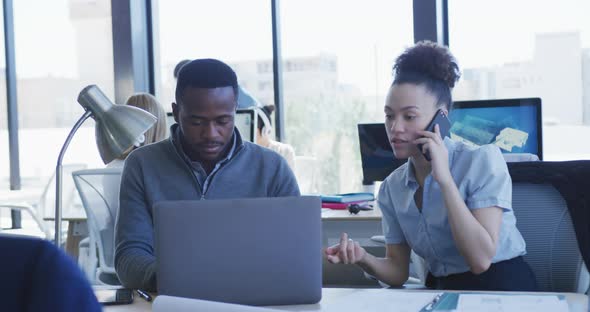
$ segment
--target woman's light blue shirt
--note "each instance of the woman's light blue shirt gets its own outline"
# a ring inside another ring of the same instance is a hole
[[[378,203],[383,215],[383,230],[387,244],[407,244],[415,253],[424,258],[429,272],[438,277],[470,271],[469,267],[457,248],[451,232],[447,211],[439,185],[430,174],[425,180],[423,193],[422,212],[418,210],[414,200],[414,195],[419,186],[415,177],[413,166],[408,161],[387,177],[380,187],[378,198]],[[493,263],[513,258],[526,253],[526,246],[522,236],[516,227],[516,220],[512,210],[512,183],[505,161],[498,148],[494,145],[474,147],[445,138],[444,143],[448,150],[450,171],[462,197],[470,210],[495,206],[503,208],[503,216],[496,254],[492,260]]]

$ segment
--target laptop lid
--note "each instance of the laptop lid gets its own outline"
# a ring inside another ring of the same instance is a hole
[[[265,198],[188,201],[166,201],[155,204],[154,212],[158,294],[250,305],[280,305],[317,303],[321,298],[322,277],[321,230],[321,200],[316,196]]]

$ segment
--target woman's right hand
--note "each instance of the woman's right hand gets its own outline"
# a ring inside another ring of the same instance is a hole
[[[326,248],[324,252],[329,262],[335,264],[341,263],[344,264],[354,264],[363,261],[366,255],[365,248],[361,247],[359,243],[348,238],[347,233],[342,233],[341,238],[339,244]]]

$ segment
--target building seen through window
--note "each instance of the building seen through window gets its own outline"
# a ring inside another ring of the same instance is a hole
[[[114,89],[110,1],[61,0],[48,2],[28,0],[14,1],[14,33],[16,49],[15,57],[16,63],[19,139],[21,188],[42,190],[55,170],[55,165],[59,151],[73,125],[83,113],[83,109],[77,102],[77,95],[88,84],[97,84],[109,98],[114,99]],[[95,145],[87,142],[94,142],[94,124],[91,120],[85,123],[73,140],[63,163],[83,163],[90,167],[102,165]],[[4,189],[8,189],[9,175],[8,149],[3,149],[0,158],[1,185]],[[8,146],[7,138],[6,109],[3,103],[0,115],[0,145]],[[0,99],[6,99],[5,82],[0,87]],[[35,27],[30,25],[44,25]]]
[[[590,10],[589,1],[568,0],[557,3],[550,1],[496,1],[492,3],[459,0],[449,2],[449,26],[451,50],[455,53],[463,70],[463,76],[454,91],[454,100],[494,99],[536,97],[542,98],[544,150],[544,160],[559,160],[590,159],[590,144],[580,144],[579,138],[590,137],[590,26],[584,12]],[[499,15],[503,21],[498,23]]]

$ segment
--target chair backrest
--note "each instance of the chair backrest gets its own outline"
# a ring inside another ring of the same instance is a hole
[[[87,215],[88,228],[91,239],[97,242],[99,254],[99,266],[102,271],[108,273],[115,273],[114,266],[114,227],[119,205],[119,190],[122,168],[106,168],[102,169],[89,169],[76,171],[72,173],[73,179],[77,189],[81,197],[82,203]]]
[[[72,178],[71,177],[72,172],[87,168],[87,164],[81,164],[78,163],[74,164],[64,164],[62,167],[62,217],[73,215],[71,214],[78,215],[82,212],[75,209],[83,209],[79,207],[80,199]],[[55,217],[56,191],[56,183],[55,172],[54,172],[44,190],[41,196],[38,208],[38,214],[45,219],[51,219]]]
[[[527,250],[527,254],[523,257],[531,267],[536,276],[537,282],[541,291],[562,292],[574,292],[585,293],[590,285],[589,276],[581,255],[568,208],[566,202],[559,192],[550,184],[519,183],[513,183],[513,200],[512,204],[517,221],[517,227],[525,239]]]

